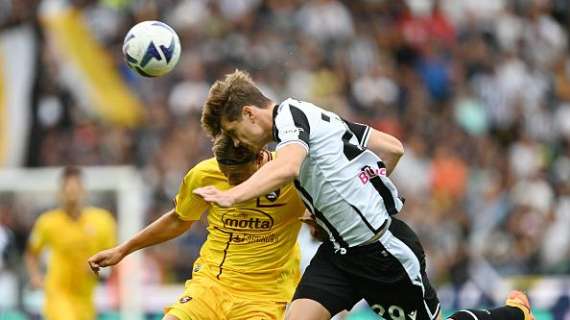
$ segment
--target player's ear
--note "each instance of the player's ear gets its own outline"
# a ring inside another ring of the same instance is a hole
[[[254,122],[256,116],[255,112],[255,108],[252,106],[244,106],[242,109],[242,117],[252,122]]]

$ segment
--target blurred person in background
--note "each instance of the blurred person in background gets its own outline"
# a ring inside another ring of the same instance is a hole
[[[36,288],[43,288],[45,297],[44,308],[44,315],[47,320],[58,319],[81,320],[96,319],[96,314],[93,299],[93,294],[97,279],[90,271],[86,262],[89,256],[101,250],[112,247],[116,241],[116,227],[114,219],[111,213],[103,209],[84,206],[84,199],[86,195],[80,169],[76,167],[67,167],[63,170],[59,199],[61,204],[60,208],[48,211],[40,215],[35,224],[31,233],[26,253],[26,264],[31,285]],[[40,257],[45,250],[50,252],[45,278],[41,270]]]
[[[191,280],[187,280],[185,290],[176,303],[166,308],[163,320],[220,319],[282,319],[287,305],[300,278],[300,254],[297,238],[301,225],[298,218],[304,214],[304,207],[291,183],[245,203],[228,208],[211,205],[192,192],[203,185],[213,184],[222,189],[228,189],[244,181],[275,156],[265,149],[256,154],[243,147],[236,147],[228,136],[221,136],[216,139],[213,149],[215,157],[201,162],[191,169],[184,178],[174,202],[176,207],[165,214],[128,241],[114,248],[98,253],[89,259],[89,263],[94,272],[98,272],[100,268],[115,265],[129,254],[143,248],[161,243],[179,236],[185,232],[208,210],[208,236],[200,251],[200,256],[194,263]]]

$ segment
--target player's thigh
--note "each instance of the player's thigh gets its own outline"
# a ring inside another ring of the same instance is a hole
[[[327,312],[329,317],[343,310],[350,310],[354,304],[362,298],[356,290],[347,273],[339,268],[335,263],[334,254],[334,250],[330,244],[324,243],[319,248],[304,273],[295,293],[292,304],[287,312],[289,319],[320,319]]]
[[[90,295],[79,295],[75,297],[72,303],[73,304],[74,314],[75,314],[74,319],[81,320],[96,320],[96,312],[95,307],[93,301],[93,297]]]
[[[277,319],[282,320],[285,316],[285,312],[287,304],[286,302],[257,301],[255,300],[244,300],[240,299],[235,302],[227,316],[228,319],[237,320],[270,320]]]
[[[291,304],[286,313],[285,320],[298,320],[302,319],[313,320],[327,320],[332,317],[331,313],[321,304],[315,300],[307,299],[295,299]]]
[[[359,254],[358,259],[347,260],[355,270],[359,270],[361,274],[353,273],[353,282],[357,284],[359,292],[371,306],[373,310],[387,320],[402,320],[410,318],[416,320],[434,320],[439,314],[439,301],[436,293],[429,282],[425,270],[425,259],[423,249],[416,235],[406,224],[401,221],[394,219],[390,228],[391,236],[376,244],[364,253]]]
[[[228,302],[223,299],[228,299],[228,295],[219,288],[213,281],[206,278],[200,277],[186,282],[184,293],[180,296],[175,303],[165,308],[165,316],[179,320],[214,319],[224,319],[225,317],[222,311],[222,306]]]
[[[44,307],[44,316],[46,320],[73,320],[76,318],[75,313],[75,309],[70,297],[68,295],[55,293],[50,293],[46,295]]]

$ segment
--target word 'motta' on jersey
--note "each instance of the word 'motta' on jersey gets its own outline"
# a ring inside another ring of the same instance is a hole
[[[227,214],[222,217],[223,224],[225,228],[237,230],[247,230],[264,231],[268,231],[272,229],[274,222],[272,217],[266,213],[260,210],[254,210],[250,209],[245,213],[241,213],[237,215]]]

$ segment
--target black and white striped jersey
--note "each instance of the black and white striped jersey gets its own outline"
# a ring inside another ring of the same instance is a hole
[[[366,147],[370,131],[368,126],[347,121],[332,112],[320,108],[310,103],[289,98],[273,109],[273,137],[277,144],[277,149],[291,143],[301,144],[307,151],[307,157],[302,164],[299,175],[295,184],[306,206],[317,219],[317,223],[327,231],[331,240],[341,247],[346,248],[361,244],[369,240],[378,232],[389,217],[402,209],[403,203],[394,184],[386,175],[386,170],[380,158]]]

